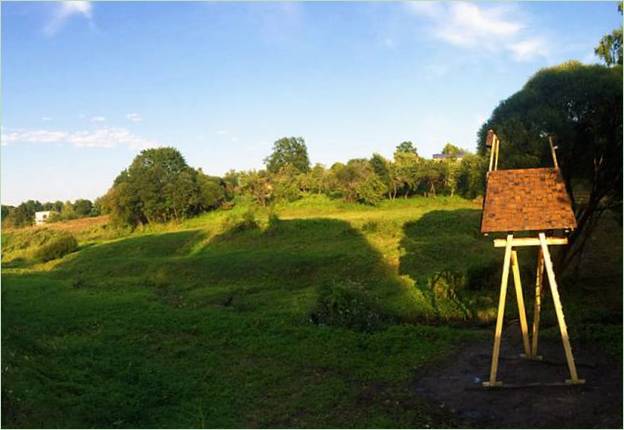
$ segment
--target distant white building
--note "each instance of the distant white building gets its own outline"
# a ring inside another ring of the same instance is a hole
[[[47,220],[50,215],[51,211],[37,211],[39,212],[35,212],[35,224],[38,225],[44,224]]]
[[[437,154],[433,154],[432,159],[437,161],[441,161],[447,159],[454,159],[458,161],[461,161],[465,155],[465,151],[459,151],[458,153],[454,154],[445,154],[441,153]]]

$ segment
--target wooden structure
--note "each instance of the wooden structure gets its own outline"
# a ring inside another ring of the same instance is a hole
[[[492,233],[504,233],[506,238],[494,240],[494,247],[505,248],[500,293],[489,380],[482,384],[486,387],[495,387],[502,386],[502,382],[497,380],[497,374],[509,272],[512,271],[524,350],[523,358],[537,360],[542,359],[538,354],[538,339],[544,276],[545,270],[553,301],[570,376],[566,383],[575,384],[585,383],[578,376],[572,352],[550,253],[549,246],[567,245],[568,241],[566,237],[546,233],[559,230],[565,233],[576,228],[576,222],[571,206],[571,202],[560,174],[556,158],[555,147],[550,143],[554,168],[545,168],[506,170],[497,170],[500,141],[491,129],[487,134],[486,146],[491,148],[489,167],[480,231],[486,235]],[[533,320],[530,335],[523,296],[518,257],[514,247],[534,246],[538,247]],[[515,232],[530,232],[530,237],[514,237]]]

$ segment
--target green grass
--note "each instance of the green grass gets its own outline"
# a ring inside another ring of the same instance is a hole
[[[44,264],[30,257],[43,242],[19,231],[3,234],[2,308],[2,425],[12,427],[413,427],[457,425],[453,417],[440,413],[408,389],[415,370],[453,351],[465,341],[481,336],[462,324],[490,320],[497,292],[482,275],[502,257],[478,232],[480,207],[459,198],[403,199],[373,207],[335,202],[324,197],[313,196],[271,209],[254,209],[243,201],[232,210],[212,212],[179,224],[150,226],[134,232],[101,227],[77,233],[80,249],[62,258]],[[609,343],[615,330],[605,329],[600,334]]]

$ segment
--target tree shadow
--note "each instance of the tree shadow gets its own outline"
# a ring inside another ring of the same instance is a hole
[[[490,241],[482,236],[479,229],[481,211],[474,209],[463,209],[451,211],[438,210],[426,213],[416,221],[406,223],[403,228],[404,235],[400,243],[401,254],[398,272],[411,278],[432,307],[437,318],[446,320],[455,318],[466,319],[488,317],[486,310],[492,303],[491,291],[485,290],[498,275],[499,258]]]
[[[76,288],[115,288],[144,287],[153,289],[159,298],[175,307],[199,307],[214,306],[241,311],[259,310],[296,315],[307,318],[324,286],[336,286],[354,291],[380,303],[392,295],[397,303],[404,291],[396,274],[386,263],[380,253],[371,246],[364,235],[345,221],[333,219],[305,219],[281,220],[274,218],[265,228],[254,221],[246,221],[231,226],[222,233],[210,237],[204,230],[192,230],[127,238],[94,246],[65,261],[53,272],[53,276],[71,281]]]

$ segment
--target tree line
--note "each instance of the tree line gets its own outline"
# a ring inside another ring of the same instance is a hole
[[[46,222],[54,222],[102,215],[102,209],[101,202],[99,198],[93,202],[87,199],[78,199],[73,202],[67,201],[41,202],[37,200],[28,200],[16,206],[8,205],[1,205],[2,227],[14,227],[16,228],[33,225],[35,221],[35,213],[39,211],[50,211],[50,215]]]
[[[412,142],[403,142],[397,148],[391,161],[376,153],[369,159],[354,159],[344,163],[334,163],[329,169],[320,164],[311,165],[305,140],[300,137],[286,137],[275,141],[271,154],[264,160],[265,168],[260,170],[236,171],[231,169],[223,178],[205,175],[201,170],[190,167],[177,149],[169,147],[143,150],[135,159],[115,180],[112,187],[100,200],[104,213],[109,213],[114,222],[134,226],[148,223],[181,220],[225,205],[230,207],[236,198],[245,197],[264,207],[280,202],[294,201],[310,194],[322,194],[349,202],[377,205],[382,199],[392,199],[420,194],[431,196],[442,194],[460,194],[466,197],[474,197],[482,193],[485,162],[481,156],[470,154],[450,144],[442,150],[446,157],[440,160],[428,160],[420,157]]]

